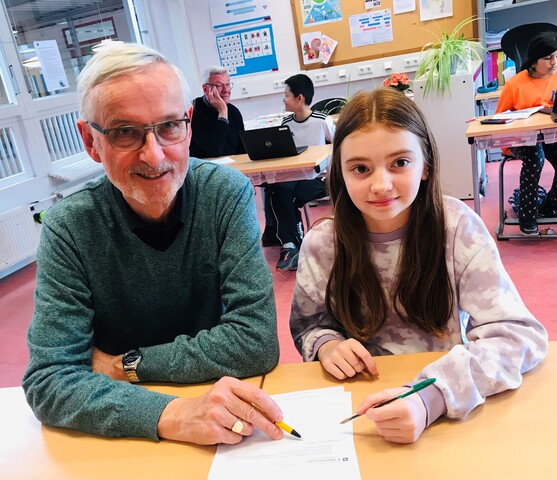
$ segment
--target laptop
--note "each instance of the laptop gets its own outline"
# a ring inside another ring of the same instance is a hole
[[[274,126],[260,129],[241,131],[240,136],[250,160],[265,160],[283,157],[295,156],[306,150],[307,146],[296,147],[290,128],[287,126]]]

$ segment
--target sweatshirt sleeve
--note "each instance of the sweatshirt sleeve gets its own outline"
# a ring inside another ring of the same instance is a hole
[[[344,340],[345,336],[335,319],[326,311],[325,293],[334,255],[332,235],[330,231],[330,225],[331,221],[327,220],[312,228],[307,234],[302,244],[300,252],[291,312],[290,323],[291,332],[296,347],[302,356],[304,361],[316,361],[318,349],[328,341],[334,339]]]
[[[461,419],[476,407],[484,402],[486,397],[506,390],[519,388],[523,374],[535,368],[546,356],[548,345],[547,332],[526,308],[503,265],[494,241],[480,218],[471,211],[461,217],[456,228],[451,248],[454,261],[455,288],[461,322],[467,336],[463,344],[454,346],[447,354],[423,369],[415,380],[431,377],[437,378],[435,385],[443,395],[449,418]]]
[[[91,368],[93,303],[79,256],[69,237],[49,224],[48,219],[43,226],[40,245],[37,254],[37,277],[35,297],[35,310],[27,338],[30,355],[29,365],[23,379],[23,385],[28,403],[40,421],[49,425],[76,429],[81,431],[113,437],[131,436],[157,439],[157,423],[162,411],[174,397],[152,392],[140,386],[114,380],[103,374],[92,372]]]

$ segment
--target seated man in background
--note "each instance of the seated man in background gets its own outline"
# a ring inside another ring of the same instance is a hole
[[[326,189],[324,179],[319,179],[284,182],[269,185],[265,187],[265,212],[266,224],[262,239],[263,246],[269,246],[278,245],[282,246],[279,259],[276,266],[278,270],[297,270],[299,250],[304,233],[300,210],[305,203],[326,196]],[[292,133],[296,146],[317,145],[322,145],[333,140],[335,128],[332,118],[321,112],[313,111],[310,107],[314,94],[314,87],[310,78],[302,73],[289,77],[285,82],[286,86],[284,100],[285,110],[293,113],[284,118],[282,125],[288,125]]]
[[[230,96],[233,85],[230,81],[228,70],[224,67],[216,66],[208,69],[203,77],[207,80],[203,85],[204,96],[194,99],[194,113],[191,124],[192,136],[190,147],[190,155],[199,158],[206,158],[245,153],[245,149],[238,133],[244,130],[243,118],[239,110],[230,103]]]
[[[259,230],[252,187],[245,176],[231,168],[189,158],[191,105],[181,71],[160,54],[143,45],[125,44],[106,48],[92,58],[80,74],[78,88],[82,118],[77,125],[88,154],[105,167],[106,175],[53,205],[45,215],[37,260],[35,310],[28,334],[30,361],[22,382],[26,397],[37,418],[46,424],[115,437],[127,436],[169,439],[204,444],[237,443],[257,427],[276,439],[283,435],[272,421],[282,417],[279,407],[260,389],[234,378],[265,374],[277,364],[279,354],[271,273],[259,244]],[[132,383],[143,382],[197,383],[221,378],[206,395],[196,398],[177,398],[148,390]],[[262,414],[251,405],[256,404],[266,415]]]

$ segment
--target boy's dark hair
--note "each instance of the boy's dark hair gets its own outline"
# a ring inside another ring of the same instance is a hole
[[[312,81],[307,75],[303,74],[298,74],[292,76],[285,80],[285,84],[290,88],[290,90],[294,96],[303,95],[304,99],[306,105],[310,105],[312,101],[314,94],[314,86]]]

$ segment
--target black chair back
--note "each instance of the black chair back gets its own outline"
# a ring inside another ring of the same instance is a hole
[[[338,114],[342,108],[346,104],[346,100],[342,98],[330,98],[328,99],[322,100],[318,102],[311,106],[311,109],[315,111],[320,111],[329,115]]]
[[[513,60],[516,65],[516,72],[520,71],[527,56],[528,45],[534,36],[541,32],[550,31],[557,32],[557,26],[550,23],[532,23],[530,24],[525,24],[512,28],[505,33],[501,39],[501,47],[506,56]]]

